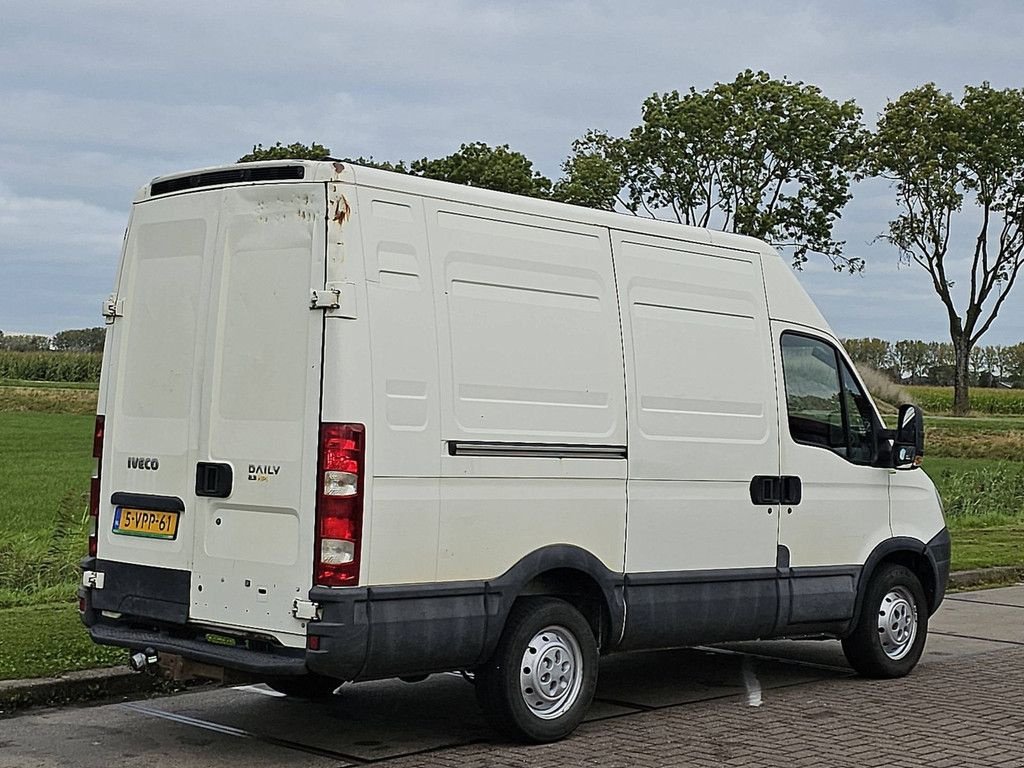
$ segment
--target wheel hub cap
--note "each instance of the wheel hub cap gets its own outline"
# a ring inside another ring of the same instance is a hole
[[[877,626],[882,649],[890,659],[897,660],[902,658],[910,651],[916,637],[918,620],[916,603],[912,595],[902,587],[895,587],[885,595],[880,605]]]
[[[562,627],[552,626],[539,631],[529,643],[522,659],[520,673],[520,688],[523,700],[533,714],[543,719],[553,719],[561,715],[573,705],[578,697],[582,682],[582,657],[579,645],[572,633]]]

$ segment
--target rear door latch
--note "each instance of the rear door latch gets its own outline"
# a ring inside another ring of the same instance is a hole
[[[98,572],[89,570],[83,571],[82,582],[82,586],[98,590],[104,587],[105,576],[103,572]]]

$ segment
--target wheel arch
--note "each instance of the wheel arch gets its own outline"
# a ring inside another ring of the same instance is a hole
[[[497,645],[509,614],[516,601],[524,597],[550,596],[565,600],[581,612],[593,631],[602,651],[615,646],[621,638],[625,619],[625,610],[622,575],[609,569],[592,553],[574,545],[556,544],[537,550],[524,557],[504,574],[489,583],[487,589],[489,598],[494,600],[494,621],[489,621],[483,658],[488,658]]]
[[[894,537],[881,543],[872,551],[864,565],[859,582],[852,625],[859,619],[863,606],[864,597],[869,584],[880,567],[889,563],[901,565],[912,571],[920,581],[927,600],[929,616],[936,611],[944,593],[944,585],[939,584],[940,577],[938,568],[925,543],[912,537]]]

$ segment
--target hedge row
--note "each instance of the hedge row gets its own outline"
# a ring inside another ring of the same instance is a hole
[[[102,356],[98,353],[61,352],[54,351],[29,352],[0,351],[0,379],[13,379],[56,382],[95,382],[99,380]]]
[[[969,393],[971,411],[975,413],[997,415],[1017,415],[1024,416],[1024,389],[1004,389],[970,388]],[[953,389],[949,387],[913,386],[907,388],[916,403],[924,409],[925,413],[950,413],[953,407]]]

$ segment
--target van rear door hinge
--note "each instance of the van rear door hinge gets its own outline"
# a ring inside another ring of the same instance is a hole
[[[328,316],[349,319],[357,319],[355,292],[355,284],[350,282],[331,282],[321,289],[311,289],[310,310],[325,310]]]
[[[293,603],[292,614],[296,619],[308,621],[314,621],[319,619],[319,611],[320,607],[318,604],[308,600],[295,599]]]
[[[87,570],[83,572],[82,581],[82,586],[98,590],[104,587],[105,576],[103,572],[99,572]]]
[[[103,301],[102,310],[102,314],[105,319],[106,324],[112,324],[117,317],[123,317],[124,301],[113,295]]]
[[[310,309],[323,309],[328,310],[340,308],[341,294],[341,290],[337,288],[326,288],[322,289],[312,289],[311,294]]]

